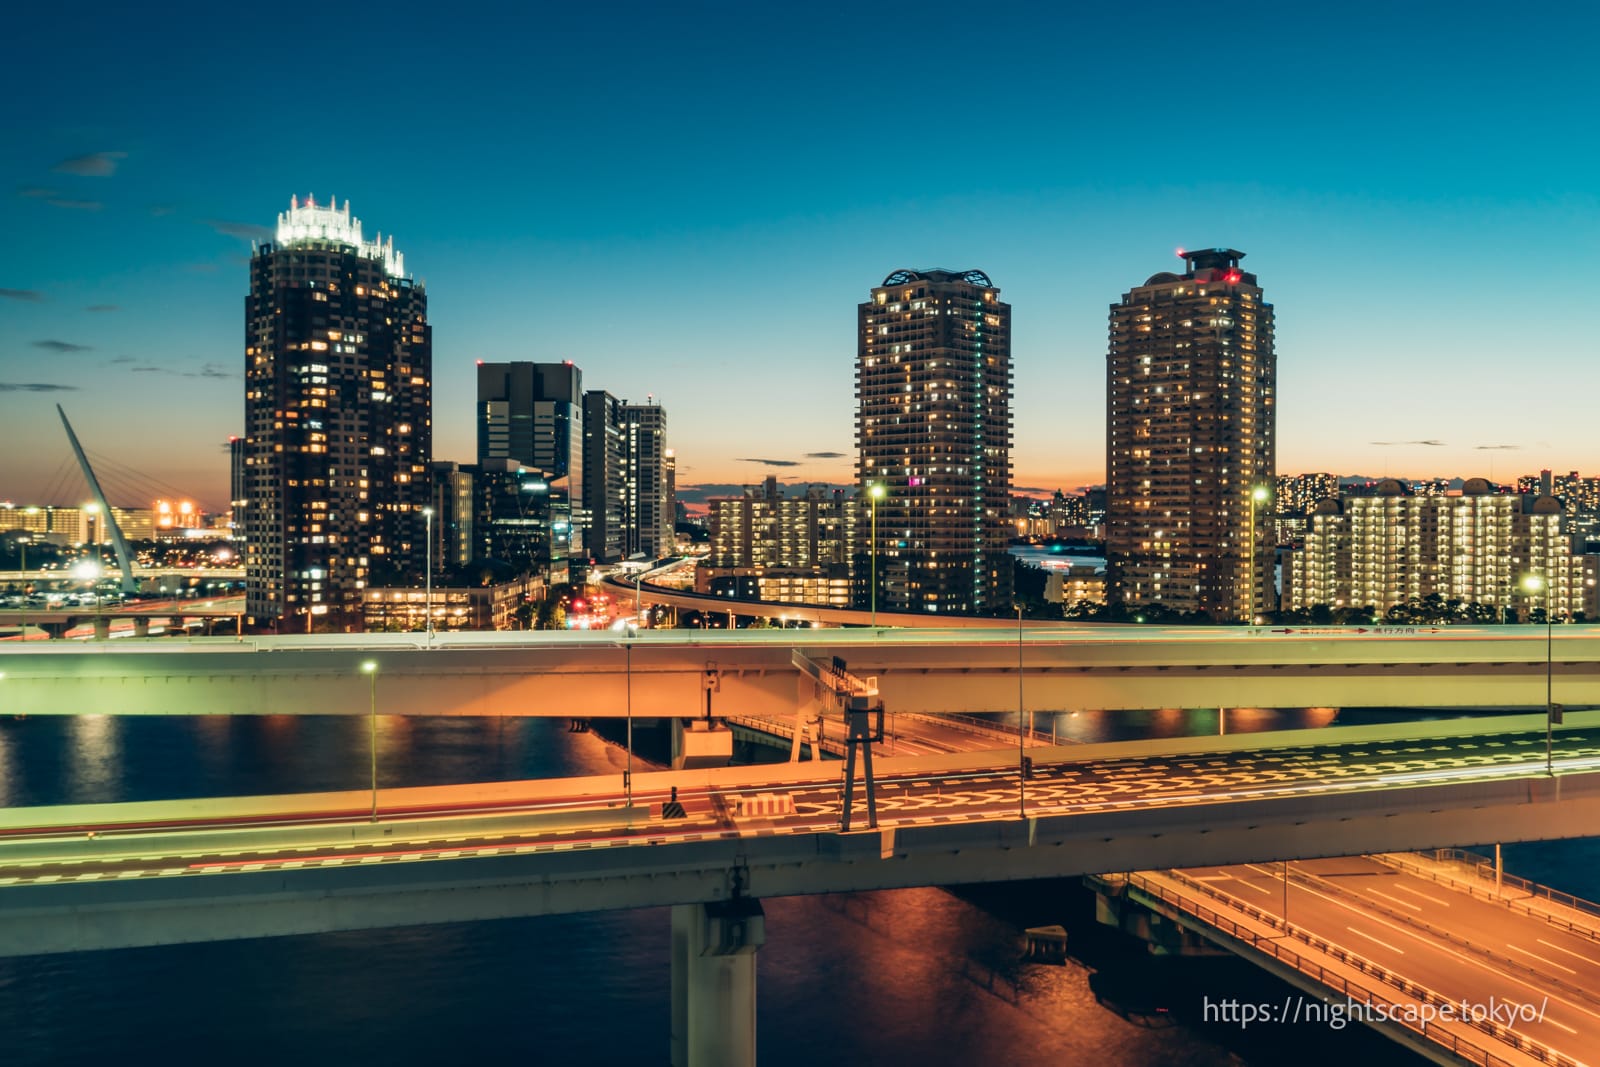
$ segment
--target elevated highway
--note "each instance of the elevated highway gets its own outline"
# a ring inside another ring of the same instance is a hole
[[[1083,624],[1020,631],[900,629],[706,631],[646,630],[631,638],[614,632],[434,634],[374,634],[194,639],[101,646],[38,642],[0,647],[5,709],[19,714],[368,714],[374,683],[379,713],[403,715],[541,715],[568,717],[709,717],[725,714],[791,715],[813,695],[813,683],[793,667],[792,652],[845,658],[853,674],[874,678],[890,713],[993,712],[1018,707],[1033,711],[1216,707],[1543,707],[1548,673],[1554,701],[1571,706],[1600,705],[1600,626],[1557,626],[1548,648],[1542,627],[1360,628],[1100,628]]]
[[[1580,1065],[1600,1058],[1600,914],[1529,893],[1526,882],[1508,886],[1482,870],[1410,853],[1164,870],[1092,879],[1102,895],[1101,914],[1130,918],[1120,898],[1128,896],[1189,930],[1260,965],[1311,995],[1249,1006],[1251,1024],[1325,1023],[1337,1017],[1372,1025],[1430,1058],[1451,1063],[1448,1052],[1468,1062]],[[1158,938],[1171,940],[1158,924]]]
[[[951,884],[1442,847],[1468,840],[1536,840],[1592,834],[1600,813],[1600,713],[1582,713],[1556,733],[1555,777],[1544,775],[1543,732],[1528,717],[1308,731],[1034,749],[1035,776],[1024,782],[1003,755],[958,753],[896,762],[879,775],[879,829],[840,834],[838,764],[807,764],[637,774],[630,797],[617,774],[601,778],[377,791],[375,820],[368,792],[0,810],[0,956],[725,900],[735,891],[753,897]],[[675,788],[685,816],[662,818]],[[783,798],[782,805],[734,802],[753,797]]]

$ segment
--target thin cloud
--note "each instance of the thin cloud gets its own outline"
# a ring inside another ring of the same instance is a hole
[[[832,451],[825,451],[823,452],[813,452],[805,453],[805,458],[822,459],[833,459],[844,458],[846,454]]]
[[[1371,445],[1383,447],[1406,446],[1416,446],[1439,447],[1445,446],[1445,442],[1433,439],[1398,441],[1376,441],[1370,442]]]
[[[131,373],[165,374],[174,376],[190,378],[225,379],[235,378],[237,375],[225,369],[219,364],[207,362],[199,370],[182,370],[152,365],[129,367]],[[131,357],[122,357],[112,362],[132,362]]]
[[[274,237],[273,232],[266,227],[250,223],[213,219],[204,219],[203,223],[219,234],[245,240],[266,241]]]
[[[61,354],[66,354],[92,351],[92,346],[82,345],[74,343],[51,339],[32,341],[34,347]]]
[[[781,468],[798,466],[801,464],[797,461],[765,458],[753,458],[739,457],[735,461],[759,464],[764,466]]]
[[[43,302],[48,298],[41,292],[32,290],[0,288],[0,298],[26,302],[39,303]]]
[[[18,195],[25,198],[42,199],[52,206],[70,209],[97,211],[104,207],[101,201],[74,198],[62,190],[46,187],[30,186],[19,188]]]
[[[93,313],[104,313],[120,311],[121,309],[119,305],[111,304],[98,304],[85,307],[85,311]]]
[[[1474,446],[1476,450],[1521,450],[1522,446],[1513,444],[1496,444],[1494,445],[1482,445]]]
[[[121,161],[127,157],[127,152],[107,151],[91,153],[62,160],[54,166],[53,171],[88,177],[108,177],[114,175]]]
[[[116,365],[132,363],[137,361],[133,357],[124,355],[116,357],[109,361],[109,365]]]
[[[747,485],[728,483],[703,483],[691,485],[677,485],[676,490],[677,498],[687,503],[704,503],[707,499],[715,497],[741,496],[746,489]]]
[[[173,214],[176,210],[175,205],[165,204],[152,205],[149,209],[149,214],[154,217],[164,217]]]
[[[77,391],[79,387],[55,383],[26,383],[0,382],[0,392],[32,392],[37,393],[71,391]]]

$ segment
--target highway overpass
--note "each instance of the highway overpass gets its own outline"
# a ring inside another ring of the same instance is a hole
[[[181,639],[101,645],[41,641],[0,647],[4,708],[15,714],[367,714],[375,692],[379,714],[592,717],[715,717],[721,714],[792,715],[815,697],[813,683],[792,666],[796,649],[813,658],[842,657],[856,676],[875,677],[886,708],[894,713],[996,712],[1023,707],[1035,711],[1215,707],[1543,707],[1548,679],[1554,701],[1573,707],[1600,705],[1600,626],[1558,625],[1548,646],[1542,627],[1106,628],[1066,625],[1022,631],[905,629],[703,631],[646,630],[631,638],[616,632],[510,632],[455,634],[383,634]]]

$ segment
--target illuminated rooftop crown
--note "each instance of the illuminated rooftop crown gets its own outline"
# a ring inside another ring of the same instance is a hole
[[[349,201],[345,201],[342,209],[336,206],[336,198],[332,198],[324,205],[317,205],[312,195],[302,204],[292,196],[290,210],[277,216],[276,243],[282,247],[309,241],[325,241],[354,246],[364,258],[382,260],[389,276],[400,277],[404,272],[404,256],[394,250],[392,235],[386,242],[380,232],[373,242],[363,240],[361,219],[351,217]]]

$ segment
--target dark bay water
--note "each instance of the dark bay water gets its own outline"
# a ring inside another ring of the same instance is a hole
[[[644,910],[7,960],[0,960],[0,1065],[214,1060],[240,1064],[666,1063],[668,1047],[668,913]],[[768,942],[759,955],[760,1059],[763,1064],[812,1067],[819,1062],[1187,1065],[1407,1063],[1395,1047],[1356,1028],[1237,1028],[1199,1021],[1201,998],[1281,996],[1284,988],[1238,960],[1155,960],[1092,922],[1092,899],[1072,881],[947,891],[934,889],[766,900]],[[0,806],[363,788],[366,783],[366,722],[353,718],[0,718]],[[382,783],[391,786],[622,772],[623,754],[592,734],[569,734],[565,720],[379,719]],[[1591,897],[1600,843],[1586,841],[1508,848],[1508,867]],[[1060,733],[1087,739],[1213,731],[1215,712],[1151,713],[1146,716],[1062,717]],[[1017,937],[1022,926],[1056,922],[1068,924],[1079,958],[1060,968],[1019,962]],[[1302,724],[1306,713],[1241,713],[1229,730]]]

